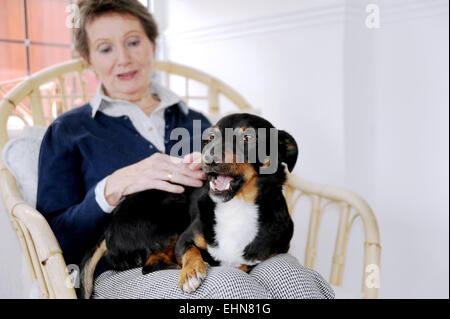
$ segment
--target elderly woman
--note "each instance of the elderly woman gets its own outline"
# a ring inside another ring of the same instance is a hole
[[[46,217],[60,244],[67,264],[79,264],[87,249],[93,245],[105,222],[105,218],[119,202],[123,196],[148,189],[156,189],[180,194],[185,189],[180,185],[200,187],[205,177],[200,166],[194,160],[199,153],[187,154],[183,160],[168,155],[175,142],[168,138],[172,129],[179,127],[187,128],[193,140],[193,120],[201,120],[202,131],[211,125],[203,115],[189,108],[176,94],[151,81],[155,54],[155,45],[158,31],[152,16],[137,0],[79,0],[80,28],[74,30],[75,44],[77,51],[93,68],[101,84],[94,99],[89,103],[66,113],[57,118],[48,129],[45,135],[40,151],[37,208]],[[271,258],[255,267],[250,274],[237,269],[226,267],[211,267],[204,282],[196,292],[188,294],[178,288],[178,270],[162,270],[143,276],[139,269],[117,272],[99,265],[94,287],[94,297],[102,298],[332,298],[335,294],[318,273],[301,266],[294,257],[287,254]],[[158,215],[165,212],[150,212]]]

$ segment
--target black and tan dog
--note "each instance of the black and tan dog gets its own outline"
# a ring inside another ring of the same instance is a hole
[[[89,298],[93,290],[93,276],[95,268],[101,257],[109,269],[120,270],[142,267],[142,274],[164,269],[182,268],[180,275],[180,288],[187,292],[195,291],[206,276],[207,265],[228,265],[245,270],[276,254],[287,252],[293,232],[293,226],[282,191],[286,178],[286,166],[291,172],[297,160],[298,151],[296,142],[288,133],[276,130],[269,122],[260,117],[249,114],[233,114],[223,118],[204,135],[202,168],[208,177],[202,188],[186,188],[184,194],[173,194],[155,190],[146,191],[127,196],[112,213],[104,232],[93,249],[87,254],[82,263],[80,298]],[[228,140],[229,130],[233,131],[232,138]]]
[[[293,225],[282,190],[286,179],[286,166],[291,172],[297,160],[298,152],[297,144],[292,136],[285,132],[276,130],[268,121],[250,114],[234,114],[221,119],[209,133],[209,142],[203,150],[203,170],[206,174],[208,183],[198,197],[191,212],[193,220],[191,224],[178,240],[176,246],[176,258],[182,266],[179,283],[181,289],[186,292],[195,291],[205,277],[207,268],[205,261],[213,265],[226,265],[248,271],[258,263],[274,255],[287,252],[293,232]],[[223,137],[227,136],[226,128],[233,130],[233,143]],[[205,158],[211,155],[209,150],[215,150],[212,160]]]

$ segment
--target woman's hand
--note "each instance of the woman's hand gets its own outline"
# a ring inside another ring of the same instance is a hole
[[[116,206],[123,196],[141,191],[152,189],[156,189],[174,193],[182,193],[185,189],[178,184],[195,187],[201,187],[206,176],[201,169],[201,153],[193,153],[188,155],[183,158],[179,158],[160,153],[156,153],[151,156],[135,164],[120,169],[116,171],[108,177],[105,188],[105,200],[112,206]]]

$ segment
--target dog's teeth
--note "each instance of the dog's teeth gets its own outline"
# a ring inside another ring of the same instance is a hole
[[[227,190],[231,189],[230,188],[230,182],[228,182],[225,188]]]
[[[210,181],[210,187],[214,192],[216,189],[216,188],[213,182],[214,181]]]

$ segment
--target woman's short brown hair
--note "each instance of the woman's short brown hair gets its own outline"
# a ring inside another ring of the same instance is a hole
[[[158,27],[153,17],[145,6],[144,6],[137,0],[78,0],[77,4],[79,11],[79,28],[74,28],[74,36],[75,48],[83,58],[88,59],[89,57],[89,50],[88,39],[85,27],[87,23],[102,15],[110,13],[127,14],[136,17],[140,22],[149,40],[155,45],[158,34]]]

